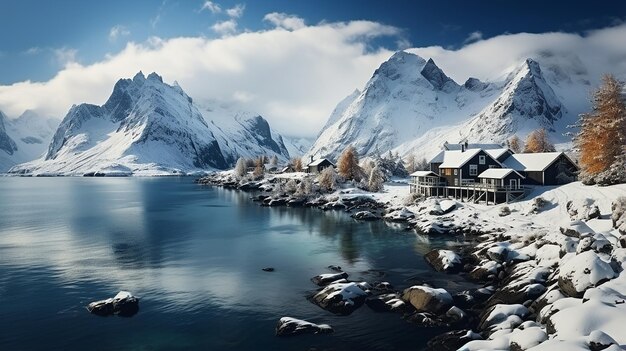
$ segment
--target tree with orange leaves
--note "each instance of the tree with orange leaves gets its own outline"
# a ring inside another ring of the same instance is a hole
[[[528,135],[525,146],[524,153],[554,152],[556,147],[550,142],[545,128],[541,128],[536,130],[535,130]]]
[[[602,84],[593,94],[593,104],[592,111],[581,115],[579,121],[580,132],[574,137],[574,142],[580,153],[581,178],[585,184],[611,184],[626,182],[626,166],[625,162],[626,144],[626,107],[623,94],[625,84],[611,75],[605,75],[602,79]]]

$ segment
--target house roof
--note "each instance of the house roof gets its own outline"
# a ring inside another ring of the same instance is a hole
[[[429,163],[442,163],[444,159],[444,156],[445,150],[441,150],[436,156],[431,159]]]
[[[439,176],[435,173],[431,171],[417,171],[415,172],[410,174],[410,176],[417,177],[429,176],[433,176],[437,177]]]
[[[509,168],[490,168],[481,173],[478,177],[480,178],[501,179],[505,178],[506,177],[511,173],[513,172],[522,178],[524,178],[522,175],[513,169]]]
[[[501,144],[489,143],[469,143],[467,147],[467,149],[481,149],[485,150],[496,149],[501,149],[502,145]],[[447,143],[443,145],[444,149],[444,150],[451,151],[461,150],[462,146],[461,142],[457,144],[451,143]]]
[[[492,158],[497,159],[506,153],[510,151],[510,149],[506,148],[500,148],[496,149],[485,149],[485,153],[486,151]]]
[[[321,158],[323,159],[318,159],[313,161],[307,165],[307,167],[312,166],[316,166],[320,164],[324,161],[328,161],[330,163],[334,166],[334,164],[329,160],[325,158]]]
[[[526,153],[514,154],[503,161],[504,165],[517,171],[543,171],[549,167],[563,152],[546,152],[544,153]]]
[[[482,149],[468,149],[463,152],[459,150],[457,151],[444,151],[443,163],[438,168],[460,168],[472,158],[482,151]]]

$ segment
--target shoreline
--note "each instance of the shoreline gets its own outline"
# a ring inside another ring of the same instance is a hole
[[[418,235],[462,235],[472,241],[450,250],[432,250],[423,257],[434,270],[451,274],[460,274],[470,282],[482,284],[482,288],[451,295],[439,288],[426,285],[409,287],[403,291],[395,291],[361,288],[368,293],[365,304],[382,312],[401,312],[402,317],[410,322],[424,327],[445,326],[453,330],[432,338],[428,343],[430,350],[465,350],[510,348],[518,351],[536,347],[559,347],[583,341],[589,344],[604,342],[619,348],[618,335],[599,334],[559,337],[559,330],[567,330],[568,322],[559,319],[560,313],[572,313],[558,304],[574,299],[582,299],[586,291],[601,290],[605,282],[615,282],[621,295],[626,297],[626,275],[620,274],[626,264],[626,245],[622,246],[619,239],[607,233],[602,234],[586,226],[561,226],[559,222],[533,223],[536,218],[566,204],[549,202],[539,196],[546,193],[563,191],[558,188],[539,189],[537,195],[513,204],[487,207],[459,202],[447,199],[427,198],[412,204],[401,203],[396,194],[393,201],[387,196],[360,192],[351,188],[324,195],[319,194],[298,201],[286,194],[272,194],[276,180],[272,177],[261,182],[245,183],[243,189],[224,174],[217,173],[195,180],[197,184],[216,186],[247,192],[254,191],[270,194],[250,197],[267,206],[300,206],[349,212],[355,220],[382,220],[401,224]],[[578,283],[573,278],[561,273],[562,268],[568,261],[575,265],[576,261],[582,261],[580,271],[597,269],[605,274],[605,279],[586,285],[581,292],[568,287]],[[422,304],[424,300],[437,300],[441,294],[452,299],[443,302],[436,308]],[[588,220],[607,220],[607,214],[598,213]],[[341,282],[330,282],[323,290],[348,281],[344,277]],[[612,307],[626,312],[622,304],[614,303]],[[613,187],[626,194],[626,185]],[[596,264],[585,268],[585,260],[591,260]],[[589,213],[589,208],[582,205],[579,212]],[[567,205],[570,214],[578,211],[570,211],[570,200]],[[606,204],[602,202],[602,210],[607,211]],[[414,291],[419,291],[417,299]]]

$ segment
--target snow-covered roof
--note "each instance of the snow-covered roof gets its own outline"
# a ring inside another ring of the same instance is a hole
[[[498,144],[484,143],[486,144],[480,143],[469,143],[467,147],[467,149],[481,149],[485,150],[496,149],[501,149],[502,145]],[[463,144],[459,144],[448,143],[444,144],[444,149],[448,151],[452,151],[461,150]]]
[[[486,151],[492,158],[497,159],[504,154],[509,151],[511,151],[507,148],[500,148],[496,149],[485,149],[485,153]]]
[[[330,163],[334,165],[331,161],[325,158],[321,158],[323,159],[318,159],[313,161],[306,166],[316,166],[320,164],[324,161],[328,161]]]
[[[481,173],[478,177],[481,178],[498,179],[502,179],[509,175],[509,174],[513,172],[520,176],[521,178],[525,178],[523,176],[513,169],[509,168],[490,168]]]
[[[444,151],[443,163],[438,167],[443,168],[460,168],[472,158],[479,153],[483,149],[470,149],[463,151],[458,150],[458,151]]]
[[[415,177],[432,176],[438,176],[437,174],[431,171],[417,171],[409,175]]]
[[[445,150],[442,150],[434,157],[430,160],[430,163],[442,163],[444,159],[444,156]]]
[[[563,153],[561,152],[547,152],[543,153],[526,153],[514,154],[503,161],[504,165],[517,171],[543,171],[547,168]]]

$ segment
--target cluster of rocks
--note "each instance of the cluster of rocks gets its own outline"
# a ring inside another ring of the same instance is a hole
[[[128,292],[124,291],[121,291],[113,297],[105,300],[96,301],[91,303],[87,306],[87,310],[91,313],[96,315],[103,316],[116,315],[124,317],[130,317],[136,314],[139,310],[139,299]]]

